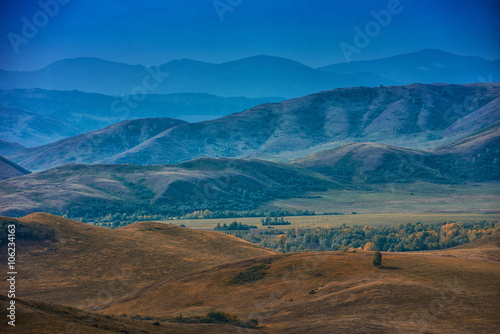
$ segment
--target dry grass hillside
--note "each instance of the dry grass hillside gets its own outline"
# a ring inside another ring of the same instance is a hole
[[[140,314],[160,317],[178,315],[188,316],[205,314],[209,310],[217,310],[237,314],[243,319],[256,318],[265,333],[492,333],[499,328],[498,309],[500,274],[500,248],[488,249],[488,257],[478,257],[484,248],[472,248],[467,251],[455,250],[429,252],[424,254],[400,253],[383,253],[383,267],[375,268],[371,263],[373,252],[355,253],[332,252],[324,253],[295,253],[248,260],[220,266],[157,283],[138,291],[136,295],[117,302],[102,312],[110,314]],[[256,272],[261,272],[263,277],[245,282],[237,279],[251,275]]]
[[[173,324],[174,317],[204,316],[212,310],[236,315],[243,321],[258,320],[260,326],[250,332],[281,333],[494,333],[499,329],[498,310],[500,275],[500,258],[499,235],[493,235],[464,246],[448,250],[413,253],[383,253],[382,268],[372,266],[373,253],[319,252],[282,254],[253,245],[222,233],[201,231],[157,223],[138,223],[116,230],[101,228],[38,212],[20,219],[1,218],[2,225],[13,223],[17,224],[18,248],[17,269],[21,278],[18,283],[19,328],[26,328],[25,333],[57,333],[70,322],[84,333],[114,332],[141,333],[239,333],[247,331],[233,326],[208,324]],[[150,320],[132,321],[132,316],[144,316]],[[1,297],[0,304],[6,304],[6,298]],[[161,326],[152,326],[157,320]],[[3,281],[0,288],[6,290]]]
[[[84,311],[70,307],[63,306],[56,304],[33,301],[17,300],[16,307],[16,328],[14,330],[3,321],[0,324],[0,332],[5,333],[15,332],[25,334],[50,334],[59,333],[74,334],[78,333],[83,334],[102,334],[117,333],[140,334],[150,333],[161,334],[193,334],[204,333],[209,334],[242,333],[250,333],[257,332],[257,330],[245,329],[237,329],[233,326],[229,325],[201,324],[185,324],[165,323],[160,326],[154,325],[152,321],[147,322],[138,320],[134,320],[116,316],[110,316]],[[4,296],[0,294],[0,306],[2,309],[7,308],[9,300]]]
[[[19,296],[36,300],[59,303],[89,310],[96,310],[110,304],[117,298],[146,285],[217,265],[254,257],[274,254],[275,252],[252,244],[232,236],[217,232],[199,231],[161,223],[138,223],[116,230],[98,227],[43,213],[35,213],[19,219],[7,218],[0,218],[1,226],[12,222],[17,224],[18,246],[17,265],[21,279],[18,283]],[[2,251],[0,259],[4,264],[6,251]],[[38,235],[43,235],[43,240],[36,240]],[[0,285],[6,287],[5,280]]]

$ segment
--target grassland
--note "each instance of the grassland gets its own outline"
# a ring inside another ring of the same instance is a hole
[[[414,223],[418,222],[435,224],[449,221],[464,222],[488,220],[500,220],[500,184],[495,182],[489,183],[458,185],[443,185],[421,182],[412,184],[393,184],[382,187],[375,187],[371,190],[331,190],[327,192],[311,192],[300,198],[292,198],[273,201],[268,207],[274,206],[290,210],[309,210],[314,211],[318,214],[314,216],[293,216],[284,218],[292,223],[291,227],[337,227],[343,224],[350,225],[389,225],[409,222]],[[219,222],[229,224],[235,220],[244,224],[260,226],[260,217],[255,217],[237,218],[169,220],[168,223],[199,229],[213,229]],[[343,215],[322,215],[322,213],[343,213]],[[278,228],[286,229],[291,226],[283,226]]]
[[[495,214],[465,213],[413,213],[382,213],[360,214],[332,215],[298,216],[285,217],[285,220],[291,222],[291,225],[275,226],[276,229],[301,228],[328,227],[338,227],[344,224],[352,226],[353,225],[391,225],[408,222],[413,223],[421,222],[431,224],[442,223],[447,221],[464,222],[488,220],[499,220],[499,216]],[[250,225],[255,225],[261,228],[266,228],[261,226],[261,222],[259,217],[245,217],[243,218],[203,219],[177,220],[161,221],[165,223],[171,223],[177,225],[183,225],[189,228],[208,230],[212,230],[219,223],[228,225],[235,220]]]
[[[273,250],[263,248],[226,234],[217,232],[196,231],[166,224],[148,223],[138,223],[114,230],[77,222],[48,214],[37,213],[18,219],[0,217],[0,228],[9,223],[17,224],[18,233],[26,226],[46,231],[51,231],[53,236],[50,240],[18,240],[18,251],[17,258],[22,276],[18,286],[20,297],[69,305],[89,311],[95,311],[112,302],[116,296],[160,280],[167,279],[216,265],[264,255],[275,254]],[[1,243],[0,263],[7,263],[5,243]],[[0,285],[5,290],[7,281],[3,280]]]
[[[281,254],[268,257],[252,259],[213,268],[160,283],[137,292],[136,298],[119,301],[103,312],[109,314],[134,311],[160,318],[168,314],[199,315],[214,309],[238,314],[240,318],[257,318],[264,333],[465,333],[493,333],[499,326],[497,301],[500,296],[498,289],[500,282],[500,254],[498,246],[499,235],[495,235],[492,244],[479,248],[417,253],[383,253],[383,266],[377,269],[371,264],[372,252],[351,253],[335,252]],[[265,267],[266,275],[245,284],[233,285],[230,280],[257,266]],[[486,255],[480,258],[478,254]]]
[[[421,182],[410,184],[401,184],[395,183],[384,186],[373,186],[373,190],[331,190],[327,192],[312,192],[301,198],[282,199],[271,202],[271,205],[291,210],[296,208],[301,210],[308,209],[318,213],[331,212],[349,213],[353,212],[364,213],[407,213],[411,212],[452,213],[499,213],[500,203],[500,184],[496,182],[449,185]]]
[[[19,302],[19,330],[23,333],[63,333],[69,324],[74,324],[76,332],[89,333],[174,333],[433,333],[494,333],[499,327],[498,308],[500,277],[500,234],[491,235],[455,249],[410,253],[383,253],[382,268],[372,266],[372,252],[316,252],[283,254],[251,244],[219,232],[195,230],[152,222],[138,223],[114,230],[107,229],[46,214],[33,214],[21,219],[1,218],[0,222],[53,231],[53,238],[46,240],[19,239],[18,270],[22,276],[18,286]],[[172,319],[180,315],[187,317],[201,316],[213,311],[228,313],[245,322],[255,318],[260,324],[255,330],[249,330],[221,324],[171,324]],[[7,304],[6,298],[0,296],[0,306]],[[134,316],[142,316],[149,320],[136,321]],[[3,291],[8,291],[5,280],[0,286]]]

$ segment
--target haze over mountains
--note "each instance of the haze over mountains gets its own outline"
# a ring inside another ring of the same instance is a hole
[[[187,93],[207,93],[226,97],[243,96],[250,98],[276,96],[291,98],[342,87],[392,85],[402,85],[416,83],[469,83],[485,81],[498,81],[500,76],[500,63],[476,57],[459,56],[438,50],[424,50],[422,51],[378,60],[337,64],[315,69],[288,59],[266,56],[256,56],[219,64],[214,64],[186,59],[176,60],[154,67],[146,67],[139,65],[129,65],[93,58],[80,58],[61,60],[35,72],[18,72],[0,71],[0,89],[27,88],[37,88],[57,90],[75,90],[112,95],[133,94],[138,90],[156,94]]]
[[[51,143],[61,139],[96,130],[126,120],[163,117],[180,119],[190,122],[196,122],[215,119],[265,103],[273,103],[339,87],[392,85],[443,82],[460,84],[498,80],[500,71],[498,61],[490,61],[476,57],[459,56],[437,50],[424,50],[419,52],[369,61],[337,64],[316,69],[283,58],[258,56],[217,65],[184,59],[149,68],[115,63],[92,58],[64,59],[36,72],[16,72],[0,71],[0,88],[9,89],[0,91],[0,102],[2,122],[0,138],[29,148]],[[470,122],[454,125],[468,127]],[[1,143],[0,150],[7,146]]]
[[[283,98],[253,98],[237,97],[227,98],[206,94],[189,93],[160,95],[148,93],[147,97],[131,95],[116,97],[93,93],[87,93],[76,91],[52,91],[40,89],[16,89],[7,91],[0,91],[0,138],[10,140],[29,147],[33,147],[51,143],[61,139],[96,130],[122,121],[142,118],[163,117],[181,119],[188,121],[200,121],[213,119],[244,110],[263,103],[272,102],[281,102]]]
[[[431,148],[470,135],[474,132],[494,123],[500,118],[500,84],[444,85],[429,85],[415,84],[406,86],[336,89],[278,103],[261,105],[245,111],[210,121],[194,123],[180,123],[163,131],[150,129],[145,131],[155,135],[130,141],[123,137],[111,139],[116,128],[111,127],[20,152],[10,157],[15,162],[30,170],[41,170],[70,163],[129,163],[145,165],[163,163],[178,163],[200,157],[253,157],[274,160],[288,161],[316,152],[352,142],[373,142],[419,149]],[[128,123],[123,123],[119,126],[125,127]]]
[[[389,78],[401,84],[420,83],[457,83],[490,82],[499,81],[500,75],[500,60],[489,61],[479,57],[459,56],[454,54],[433,49],[427,49],[419,52],[366,61],[355,61],[346,63],[332,64],[318,69],[337,74],[350,74],[366,72],[371,73]]]
[[[2,139],[0,139],[0,155],[5,156],[12,155],[25,149],[27,148],[17,143],[9,141]]]

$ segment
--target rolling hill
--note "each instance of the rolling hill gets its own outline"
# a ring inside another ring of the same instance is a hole
[[[137,211],[146,211],[153,213],[185,214],[198,210],[253,210],[263,203],[276,198],[286,198],[315,190],[320,191],[329,188],[341,188],[338,184],[308,171],[288,165],[257,160],[221,159],[201,159],[178,165],[139,166],[133,165],[82,165],[72,164],[0,182],[0,214],[8,216],[18,216],[38,211],[57,213],[67,212],[70,217],[91,217],[104,216],[110,213],[133,213]]]
[[[109,316],[93,312],[88,312],[75,308],[52,303],[47,303],[30,300],[16,299],[16,324],[17,328],[22,328],[22,334],[59,333],[105,334],[114,333],[142,334],[147,333],[163,334],[195,334],[203,332],[208,334],[235,333],[235,327],[229,325],[197,324],[185,324],[163,323],[161,326],[153,325],[153,321],[144,321],[129,319],[119,316]],[[6,309],[9,305],[9,299],[0,294],[0,306]],[[4,321],[0,323],[0,331],[7,333],[13,329]],[[258,330],[241,329],[241,333],[253,333]]]
[[[210,311],[219,311],[237,315],[241,320],[257,319],[260,325],[253,332],[272,333],[359,333],[418,332],[423,330],[427,333],[492,333],[499,327],[498,306],[500,274],[498,235],[492,235],[460,248],[437,251],[398,253],[383,253],[382,265],[379,269],[372,265],[373,252],[315,252],[283,254],[259,247],[223,233],[200,231],[160,223],[144,222],[113,230],[98,227],[46,214],[37,213],[19,219],[0,218],[1,225],[17,224],[18,264],[23,270],[23,279],[18,282],[17,291],[28,300],[18,300],[20,328],[34,329],[23,323],[28,316],[43,328],[61,328],[61,323],[69,323],[90,333],[97,333],[101,330],[116,331],[121,326],[130,333],[149,332],[156,333],[243,332],[225,325],[201,324],[173,324],[168,321],[182,314],[184,318],[203,315]],[[146,317],[150,321],[133,321],[137,316]],[[161,325],[156,329],[151,327],[153,320]],[[4,261],[6,252],[0,252],[0,260]],[[1,296],[0,303],[5,304],[6,298]],[[6,282],[1,282],[0,286],[6,289]]]
[[[37,148],[27,149],[20,153],[11,158],[22,162],[23,166],[31,166],[37,169],[45,169],[70,163],[95,163],[97,158],[105,159],[125,151],[134,147],[168,129],[182,124],[186,124],[186,122],[179,120],[167,118],[145,118],[137,120],[125,121],[102,129],[65,139]]]
[[[444,183],[494,181],[500,180],[500,164],[498,160],[500,156],[500,121],[483,129],[472,135],[435,148],[431,150],[419,150],[374,143],[351,143],[332,149],[322,151],[294,160],[290,164],[326,175],[336,180],[351,183],[378,183],[426,181],[436,183]]]
[[[474,84],[470,85],[417,85],[388,87],[339,89],[315,94],[274,104],[265,104],[211,121],[185,124],[170,128],[125,150],[117,150],[112,154],[88,154],[88,152],[109,152],[101,146],[106,142],[78,143],[87,136],[68,139],[20,153],[11,159],[29,170],[41,170],[75,161],[90,163],[128,163],[145,165],[167,163],[178,163],[201,157],[252,157],[271,160],[288,161],[316,152],[353,142],[374,142],[404,147],[426,149],[468,136],[475,132],[496,122],[500,116],[500,86],[496,84]],[[76,150],[67,159],[58,152],[71,152],[75,147],[88,146],[81,154]],[[113,127],[98,132],[104,134]]]
[[[2,156],[0,156],[0,180],[4,180],[12,177],[29,174],[30,172]]]
[[[460,332],[490,333],[499,324],[496,314],[498,308],[494,302],[499,296],[496,286],[500,281],[499,247],[493,249],[496,259],[476,261],[475,252],[482,249],[474,249],[472,253],[461,253],[458,257],[442,256],[438,250],[424,254],[402,253],[383,253],[383,267],[377,269],[371,263],[373,252],[350,253],[336,252],[280,254],[264,258],[246,260],[201,271],[148,286],[104,309],[105,314],[117,314],[128,312],[160,317],[173,314],[186,316],[202,314],[208,310],[216,309],[237,314],[242,318],[256,317],[266,333],[305,333],[312,331],[319,333],[362,333],[417,332],[424,329],[426,333]],[[264,273],[259,278],[247,281],[234,281],[234,277],[245,277],[243,273],[259,270]]]
[[[232,236],[217,232],[198,231],[162,223],[138,223],[114,230],[99,227],[43,213],[37,213],[18,219],[0,217],[2,240],[5,240],[6,224],[13,224],[17,226],[16,239],[18,243],[17,262],[22,268],[23,279],[18,282],[17,293],[24,298],[67,305],[90,311],[97,311],[113,302],[116,298],[125,296],[130,292],[149,284],[210,267],[243,259],[275,254],[275,251],[260,247]],[[6,255],[6,244],[2,241],[1,247]],[[1,259],[6,261],[5,255],[1,254]]]
[[[342,181],[352,183],[377,183],[400,182],[413,182],[417,180],[436,182],[451,181],[436,170],[432,159],[432,155],[429,151],[410,149],[382,144],[368,143],[351,143],[332,149],[321,151],[295,160],[290,163],[299,167],[306,168]]]
[[[37,211],[45,211],[53,213],[67,213],[72,217],[96,217],[119,213],[131,213],[144,210],[153,213],[184,214],[199,210],[253,210],[266,203],[277,199],[300,196],[309,191],[325,191],[329,189],[369,189],[376,184],[385,184],[426,182],[432,184],[452,184],[476,182],[495,182],[500,180],[499,148],[500,144],[500,121],[469,136],[430,150],[421,150],[374,143],[351,143],[317,152],[292,161],[287,164],[254,159],[216,158],[201,158],[174,165],[85,165],[71,164],[0,182],[0,214],[17,216]],[[153,120],[143,120],[130,123],[126,122],[116,126],[120,133],[131,131],[126,137],[118,136],[114,142],[110,142],[110,131],[98,132],[85,140],[74,141],[74,146],[54,145],[53,150],[71,156],[73,152],[86,150],[89,157],[98,154],[91,149],[92,143],[102,140],[110,152],[149,132]],[[131,130],[128,124],[144,124]],[[166,131],[189,125],[178,126]],[[84,143],[90,143],[88,149]]]
[[[175,163],[199,157],[252,157],[285,161],[350,142],[374,142],[414,148],[430,148],[471,134],[477,129],[491,124],[498,120],[487,116],[499,112],[500,96],[500,86],[496,84],[477,84],[473,85],[418,85],[387,87],[341,89],[319,93],[275,104],[265,104],[240,113],[227,116],[216,120],[182,125],[168,130],[129,150],[103,161],[107,163],[127,163],[142,164]],[[455,128],[452,134],[445,135],[456,123],[473,114],[478,115],[476,126]]]

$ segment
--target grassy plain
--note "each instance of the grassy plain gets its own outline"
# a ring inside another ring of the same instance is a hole
[[[270,205],[291,210],[309,210],[314,211],[318,214],[314,216],[296,216],[284,218],[292,223],[291,227],[336,227],[343,224],[350,225],[389,225],[409,222],[436,223],[441,223],[447,221],[466,222],[488,220],[500,220],[500,183],[471,184],[463,185],[440,185],[421,182],[412,184],[394,184],[369,190],[331,190],[327,192],[312,192],[300,198],[292,198],[273,201]],[[219,222],[229,224],[235,220],[242,223],[261,227],[260,217],[245,217],[243,218],[231,218],[171,220],[166,222],[191,228],[206,229],[213,229]],[[320,215],[324,213],[335,213],[343,213],[343,215]],[[290,226],[275,227],[286,229]]]
[[[399,184],[395,183],[384,186],[375,186],[370,190],[331,190],[327,192],[309,193],[301,198],[294,198],[274,201],[270,204],[287,209],[313,210],[317,213],[332,212],[350,213],[354,211],[360,213],[407,213],[411,212],[434,213],[499,213],[500,207],[500,183],[496,182],[452,185],[434,184],[423,182],[408,184]]]
[[[292,225],[275,226],[276,229],[287,229],[291,227],[303,228],[324,227],[332,228],[340,226],[345,223],[347,225],[392,225],[402,223],[415,223],[419,222],[431,224],[441,223],[446,221],[465,222],[488,220],[499,220],[500,216],[491,214],[467,213],[413,213],[383,213],[335,215],[295,216],[285,217],[285,220],[291,221]],[[245,217],[241,218],[205,219],[176,220],[161,221],[167,223],[171,223],[175,225],[182,225],[191,228],[211,230],[219,223],[228,225],[235,220],[250,225],[255,225],[259,228],[263,228],[259,217]]]

